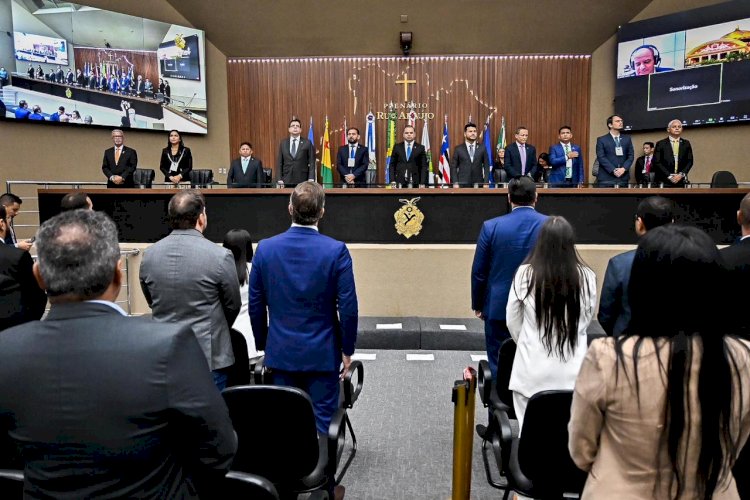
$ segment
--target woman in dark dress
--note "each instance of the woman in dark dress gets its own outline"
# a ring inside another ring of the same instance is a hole
[[[184,146],[179,131],[175,130],[171,130],[169,134],[167,147],[162,150],[160,161],[160,170],[165,176],[165,182],[170,182],[174,184],[184,181],[189,181],[192,168],[192,157],[190,149]]]

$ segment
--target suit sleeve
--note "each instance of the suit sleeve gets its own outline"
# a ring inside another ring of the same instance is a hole
[[[316,160],[315,149],[312,142],[308,141],[308,175],[307,180],[317,180],[316,169]]]
[[[226,183],[228,188],[233,186],[235,182],[235,161],[234,159],[231,163]]]
[[[691,144],[687,141],[685,141],[685,157],[686,159],[685,164],[681,172],[687,174],[691,169],[693,165],[693,155],[692,148]]]
[[[622,166],[627,170],[629,170],[633,162],[634,158],[634,148],[631,140],[629,138],[628,143],[626,150],[626,157],[624,161]]]
[[[282,168],[283,166],[283,140],[279,144],[276,160],[276,168],[273,176],[276,181],[282,180],[283,176]]]
[[[174,423],[181,431],[179,435],[183,441],[181,448],[194,451],[199,466],[203,468],[202,472],[227,472],[237,449],[238,442],[226,405],[213,382],[210,370],[205,357],[191,329],[185,325],[174,337],[167,362],[166,378],[168,405],[174,412]]]
[[[599,168],[604,169],[607,173],[612,174],[613,170],[618,167],[612,164],[607,156],[604,142],[602,138],[598,138],[596,145],[596,157],[599,163]]]
[[[43,316],[47,302],[46,292],[39,287],[33,274],[33,260],[28,251],[23,253],[19,265],[19,283],[21,288],[22,302],[27,307],[27,317],[31,320],[38,320]]]
[[[388,166],[389,172],[389,177],[391,182],[396,182],[396,166],[398,162],[398,155],[396,146],[395,145],[391,153],[390,161]]]
[[[353,171],[355,178],[360,176],[365,173],[369,166],[369,152],[365,147],[362,155],[360,155],[360,159]]]
[[[477,311],[482,311],[484,306],[487,290],[490,261],[490,232],[486,223],[484,223],[481,229],[475,252],[472,268],[471,281],[471,294],[472,310]]]
[[[137,151],[132,148],[128,148],[130,152],[126,169],[122,176],[124,178],[132,178],[137,167],[138,163]]]
[[[537,161],[537,155],[535,147],[529,147],[527,153],[527,165],[526,172],[529,176],[533,178],[536,176],[538,168]]]
[[[268,331],[268,322],[267,301],[266,294],[263,282],[262,271],[263,267],[262,260],[262,241],[258,246],[253,258],[249,281],[249,291],[248,310],[253,334],[255,341],[256,349],[260,351],[265,350]]]
[[[652,167],[656,169],[664,178],[667,178],[671,173],[667,167],[666,156],[668,153],[671,157],[672,153],[671,148],[667,153],[664,141],[659,141],[656,145],[653,157],[652,163]]]
[[[168,181],[169,171],[171,166],[166,154],[165,150],[162,150],[160,157],[160,164],[159,166],[160,170],[164,175]]]
[[[419,158],[420,185],[421,184],[426,186],[429,178],[429,168],[427,160],[427,150],[423,147],[422,153]]]
[[[345,152],[348,148],[344,149],[344,147],[340,147],[337,153],[336,158],[336,169],[340,175],[343,181],[344,176],[348,174],[347,163],[348,157]]]
[[[108,180],[113,174],[110,167],[110,164],[107,157],[107,151],[105,150],[102,163],[102,171]]]
[[[622,302],[621,296],[622,292],[620,284],[615,267],[611,259],[607,266],[601,292],[600,304],[597,319],[606,333],[612,337],[616,320],[619,315],[619,306]]]
[[[558,145],[552,145],[549,150],[549,162],[552,167],[565,167],[567,160],[566,156],[562,147],[558,147]]]
[[[458,152],[458,147],[459,146],[455,147],[451,156],[450,163],[450,171],[449,169],[450,175],[451,183],[457,183],[459,157]]]
[[[354,279],[352,261],[349,251],[345,245],[341,243],[341,249],[338,256],[336,265],[337,273],[336,279],[338,306],[338,311],[342,335],[342,351],[344,355],[350,356],[354,353],[357,335],[358,317],[358,304]]]
[[[233,256],[229,250],[226,250],[223,260],[220,264],[219,291],[219,298],[228,324],[230,328],[234,323],[239,313],[241,306],[241,298],[239,284],[236,267]]]
[[[258,159],[257,178],[256,182],[257,184],[256,188],[261,188],[265,181],[264,177],[264,173],[262,161]]]
[[[153,300],[148,286],[147,277],[148,273],[147,271],[148,263],[147,254],[147,250],[141,262],[139,273],[139,280],[142,292],[147,303],[152,308]]]
[[[581,150],[578,148],[573,150],[578,151],[579,156],[573,160],[573,165],[575,170],[574,174],[575,178],[574,179],[574,183],[579,184],[584,182],[584,158]]]
[[[490,172],[491,167],[489,161],[489,154],[486,148],[483,147],[481,160],[482,162],[483,178],[485,182],[489,182],[489,178]]]
[[[189,148],[185,148],[184,152],[184,156],[181,163],[180,168],[181,181],[190,180],[190,173],[193,168],[193,162],[191,150]]]

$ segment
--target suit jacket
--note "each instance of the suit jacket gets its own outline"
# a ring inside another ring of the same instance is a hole
[[[191,327],[212,370],[216,370],[230,366],[234,363],[234,359],[229,331],[239,312],[241,305],[239,285],[234,259],[230,251],[211,242],[195,229],[174,229],[169,235],[145,250],[140,269],[140,284],[146,299],[152,310],[154,320],[165,322],[177,322]]]
[[[282,180],[286,187],[293,187],[300,183],[310,180],[316,180],[316,162],[315,149],[312,143],[307,139],[300,136],[295,157],[292,157],[290,151],[291,141],[290,137],[283,139],[280,143],[277,155],[276,170],[276,180]]]
[[[251,157],[248,162],[247,171],[243,174],[241,158],[234,159],[231,163],[230,169],[227,178],[227,187],[238,188],[260,188],[265,181],[262,163],[259,159]]]
[[[597,138],[596,149],[596,156],[599,164],[599,168],[597,178],[597,183],[605,185],[615,185],[613,184],[626,185],[629,183],[630,170],[634,157],[634,151],[631,138],[626,135],[620,134],[620,142],[624,154],[620,156],[616,155],[616,144],[611,134],[609,133]],[[623,167],[627,171],[619,178],[613,174],[614,168]]]
[[[746,332],[749,327],[744,313],[745,303],[744,295],[735,291],[738,290],[743,290],[750,279],[750,238],[746,238],[730,246],[724,248],[720,251],[724,260],[725,266],[729,272],[728,279],[730,283],[727,287],[729,301],[731,302],[722,316],[729,316],[733,325]],[[729,292],[732,290],[736,292]]]
[[[567,157],[562,144],[558,143],[551,146],[549,152],[549,160],[552,167],[547,182],[551,184],[565,184],[566,180],[565,176],[566,170]],[[572,172],[571,183],[577,185],[585,182],[584,175],[584,165],[582,152],[580,146],[574,144],[570,144],[570,150],[576,152],[580,155],[572,160]]]
[[[589,347],[576,381],[569,424],[569,450],[573,460],[579,468],[589,473],[581,499],[638,498],[671,498],[669,487],[672,471],[666,439],[662,439],[663,410],[666,391],[663,369],[669,365],[670,348],[662,348],[657,353],[650,338],[643,342],[638,358],[639,397],[636,396],[632,352],[637,337],[627,339],[621,347],[626,355],[624,368],[615,355],[615,338],[594,339]],[[737,386],[732,389],[732,421],[737,418],[738,426],[730,426],[731,440],[737,440],[738,445],[734,459],[743,447],[750,431],[750,404],[746,391],[750,383],[750,347],[746,341],[725,337],[725,346],[737,362],[736,366],[728,365],[734,380],[739,380],[746,392],[743,399]],[[689,438],[686,443],[688,464],[697,464],[702,433],[700,419],[693,410],[693,420],[686,423],[685,433]],[[714,490],[711,498],[715,500],[740,499],[731,472]],[[684,491],[680,499],[698,498],[695,477],[689,470],[683,483]],[[695,409],[700,406],[696,382],[690,384],[686,404]],[[690,368],[696,381],[701,357],[694,354]],[[658,473],[662,479],[654,490]],[[694,342],[693,352],[701,352]]]
[[[342,183],[345,183],[344,176],[352,173],[355,177],[354,181],[356,186],[366,186],[366,174],[369,163],[369,154],[368,149],[360,144],[357,144],[357,148],[355,152],[355,166],[351,168],[348,165],[349,153],[350,149],[348,144],[339,148],[337,155],[336,168],[340,175]]]
[[[483,312],[486,320],[505,320],[507,303],[510,289],[516,270],[526,257],[535,244],[539,231],[547,216],[539,213],[532,207],[517,207],[510,213],[484,222],[477,243],[472,269],[471,281],[472,309]]]
[[[462,187],[470,187],[476,183],[485,183],[489,182],[489,160],[487,152],[483,144],[475,143],[474,158],[472,162],[466,143],[464,142],[455,147],[450,162],[450,179],[453,184],[457,183]]]
[[[399,183],[405,186],[411,183],[415,187],[421,184],[426,185],[428,181],[428,163],[424,146],[414,141],[412,147],[411,155],[407,161],[405,142],[397,143],[393,148],[390,160],[389,169],[390,181]]]
[[[116,164],[115,161],[115,148],[113,147],[105,150],[102,165],[102,170],[108,181],[107,188],[123,188],[134,187],[133,175],[138,163],[137,153],[135,149],[123,145],[119,160]],[[120,185],[115,184],[109,180],[112,175],[118,175],[124,178],[124,184]]]
[[[631,316],[628,293],[628,287],[630,275],[635,254],[635,249],[617,255],[611,258],[608,263],[602,287],[599,309],[597,318],[607,335],[614,336],[620,335],[626,329],[629,324]]]
[[[177,155],[178,163],[176,172],[170,172],[172,164],[171,157],[171,147],[167,147],[162,149],[160,157],[160,170],[165,176],[165,182],[171,182],[168,176],[182,175],[181,181],[190,181],[190,173],[193,168],[193,160],[190,148],[185,147],[184,152]]]
[[[193,478],[208,475],[221,475],[227,471],[237,447],[237,442],[227,408],[215,386],[193,335],[187,326],[159,323],[149,319],[125,317],[107,304],[94,302],[54,304],[45,321],[22,324],[0,335],[0,421],[8,423],[8,433],[20,446],[25,464],[25,498],[198,498]]]
[[[674,184],[667,179],[670,174],[679,173],[687,174],[693,166],[693,157],[692,148],[689,141],[681,138],[679,140],[678,160],[677,171],[675,171],[675,165],[673,152],[669,137],[668,137],[657,142],[655,146],[652,164],[652,168],[655,173],[655,183],[664,183],[665,187],[684,186],[684,178],[679,183]]]
[[[254,255],[250,276],[249,311],[256,348],[265,351],[265,365],[274,368],[293,372],[338,371],[343,355],[353,355],[357,335],[358,307],[350,254],[345,244],[326,236],[309,227],[292,227],[285,232],[260,242]]]
[[[645,154],[636,159],[635,164],[635,179],[636,183],[643,184],[648,183],[648,179],[647,175],[644,171],[645,167]],[[650,168],[650,172],[655,172],[654,167],[654,159],[652,154],[651,164]]]
[[[44,312],[47,301],[46,293],[40,289],[32,272],[33,260],[29,253],[15,247],[11,244],[0,243],[0,331],[16,325],[41,318]]]
[[[522,174],[522,166],[519,148],[515,141],[507,146],[505,150],[504,165],[508,178],[520,177]],[[537,167],[537,156],[535,147],[529,144],[525,144],[526,154],[526,167],[525,174],[533,178],[536,173]]]

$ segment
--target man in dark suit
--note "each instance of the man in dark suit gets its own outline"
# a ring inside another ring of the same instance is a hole
[[[37,234],[38,261],[33,270],[39,284],[48,291],[52,308],[46,319],[14,327],[0,334],[0,423],[19,447],[24,463],[24,494],[30,498],[198,498],[197,484],[207,485],[226,473],[238,445],[224,400],[212,383],[205,360],[189,326],[128,317],[115,303],[123,280],[116,226],[104,213],[80,209],[60,214],[44,223]]]
[[[564,125],[558,131],[559,142],[551,146],[549,152],[549,162],[552,169],[549,174],[548,183],[554,187],[574,187],[585,182],[583,160],[580,146],[572,143],[572,130],[570,126]]]
[[[369,163],[369,153],[366,147],[359,144],[360,133],[358,128],[354,127],[350,127],[347,131],[347,145],[340,146],[337,156],[336,167],[341,177],[341,183],[351,187],[366,187],[366,174]]]
[[[102,170],[108,181],[107,188],[130,188],[134,187],[134,182],[133,175],[137,167],[138,160],[136,150],[125,146],[124,143],[124,134],[122,130],[118,129],[114,129],[111,134],[114,146],[104,151]]]
[[[32,273],[33,259],[28,252],[2,242],[8,231],[7,213],[5,207],[0,204],[0,331],[4,330],[13,326],[42,318],[47,301],[46,294],[39,287]]]
[[[20,240],[16,237],[14,226],[14,220],[20,211],[21,206],[23,202],[22,198],[12,193],[6,193],[0,196],[0,206],[4,207],[6,211],[6,219],[7,225],[4,239],[4,243],[25,251],[29,251],[33,245],[32,239]]]
[[[142,75],[138,75],[134,87],[135,94],[139,97],[143,97],[143,95],[145,91],[145,83],[143,80]]]
[[[316,161],[314,144],[301,136],[301,122],[295,118],[289,122],[289,137],[281,141],[277,155],[276,174],[277,183],[283,187],[293,187],[302,182],[316,179]]]
[[[739,312],[743,310],[746,301],[743,294],[738,291],[745,288],[750,279],[750,192],[742,199],[737,214],[737,221],[741,229],[741,237],[739,241],[721,250],[721,253],[727,268],[730,272],[730,277],[734,286],[727,286],[727,290],[731,291],[730,300],[735,302],[726,310],[729,314],[734,316],[737,325],[746,332],[748,328],[746,314]]]
[[[259,159],[253,158],[253,150],[252,145],[248,142],[242,142],[239,151],[240,157],[232,161],[227,178],[227,187],[236,188],[260,188],[264,182],[264,178],[262,162]]]
[[[415,141],[416,132],[413,126],[407,125],[403,131],[404,142],[401,142],[394,145],[390,159],[389,170],[390,181],[406,187],[410,184],[414,187],[418,185],[426,185],[428,181],[428,165],[425,147]]]
[[[635,250],[631,250],[612,257],[609,261],[606,270],[601,292],[599,309],[597,318],[607,335],[614,336],[620,335],[629,324],[631,316],[628,293],[628,286]],[[674,210],[672,201],[660,196],[651,196],[641,201],[636,209],[635,232],[640,238],[648,231],[660,226],[674,222]]]
[[[634,157],[634,150],[630,137],[620,134],[624,127],[624,122],[622,117],[618,115],[613,115],[607,118],[608,133],[597,138],[596,149],[596,156],[599,166],[597,174],[597,185],[602,187],[627,186],[629,182],[630,170]]]
[[[489,182],[489,170],[490,168],[488,154],[483,144],[476,143],[478,134],[476,125],[473,123],[467,123],[464,128],[465,142],[455,147],[450,163],[450,177],[453,184],[462,187],[470,187],[476,184],[481,184]]]
[[[528,176],[532,179],[536,173],[537,167],[537,156],[535,146],[527,144],[529,133],[527,127],[521,126],[515,130],[515,142],[509,145],[505,148],[504,159],[504,167],[509,179],[522,176]]]
[[[654,143],[649,141],[643,143],[643,155],[637,158],[635,164],[635,181],[639,184],[649,184],[650,172],[654,172],[653,167],[654,167],[653,162]]]
[[[265,350],[265,365],[271,370],[274,384],[294,386],[306,391],[312,399],[319,434],[326,435],[333,415],[338,407],[340,366],[343,360],[344,370],[349,367],[357,336],[358,308],[351,257],[345,244],[320,234],[317,225],[324,213],[325,196],[321,185],[311,181],[297,185],[291,196],[288,210],[292,218],[292,227],[282,234],[260,241],[254,256],[249,285],[249,312],[257,350]]]
[[[57,70],[55,74],[55,79],[56,83],[64,83],[65,79],[65,75],[63,70],[60,65],[57,65]]]
[[[669,122],[667,129],[669,136],[657,142],[654,151],[654,159],[655,183],[659,184],[663,183],[664,187],[684,187],[687,181],[687,175],[693,165],[693,155],[692,148],[689,142],[681,137],[683,126],[680,120],[675,119]]]

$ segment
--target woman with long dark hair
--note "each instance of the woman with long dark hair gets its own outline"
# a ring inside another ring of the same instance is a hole
[[[248,354],[250,358],[257,356],[258,352],[255,347],[255,342],[250,321],[248,312],[249,290],[249,276],[253,255],[253,243],[250,234],[245,229],[233,229],[226,233],[223,242],[223,246],[232,252],[235,262],[240,286],[241,304],[241,308],[232,328],[242,333],[247,342]]]
[[[192,157],[190,149],[184,146],[180,133],[176,130],[170,130],[167,145],[162,151],[160,159],[160,170],[165,176],[165,182],[170,182],[176,185],[181,182],[190,180],[190,173],[192,169]]]
[[[569,426],[569,448],[574,462],[589,474],[582,498],[739,499],[731,469],[750,432],[750,343],[730,334],[722,323],[725,283],[721,257],[712,239],[699,229],[670,224],[653,229],[641,238],[634,258],[628,291],[632,314],[630,324],[621,337],[594,340],[588,351],[576,383]]]
[[[509,386],[513,393],[514,408],[521,428],[528,399],[535,393],[546,390],[572,390],[587,348],[586,331],[592,319],[596,305],[596,278],[594,273],[582,260],[576,250],[573,228],[565,218],[551,215],[543,224],[534,248],[515,274],[506,309],[507,328],[517,345]]]

